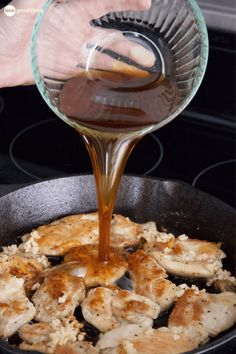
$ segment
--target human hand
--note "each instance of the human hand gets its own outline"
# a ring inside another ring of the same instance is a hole
[[[11,17],[6,16],[2,9],[0,12],[0,65],[2,73],[0,79],[0,87],[7,87],[19,85],[34,84],[32,69],[30,61],[30,48],[32,32],[37,13],[21,12]],[[83,23],[80,22],[80,31],[78,34],[81,46],[85,38],[88,34],[87,31],[91,31],[91,38],[95,38],[92,34],[93,29],[88,24],[91,19],[98,18],[111,11],[134,10],[147,10],[150,6],[151,0],[104,0],[96,3],[89,0],[80,0],[81,10],[83,12],[83,3],[86,3],[87,10],[79,17],[83,19]],[[57,68],[56,57],[56,50],[59,53],[65,52],[66,46],[70,45],[64,35],[54,48],[49,48],[49,42],[46,36],[40,43],[42,49],[41,53],[44,53],[45,68],[49,73]],[[113,50],[119,50],[119,54],[128,54],[138,61],[140,58],[140,47],[132,43],[129,47],[121,41],[118,49],[115,43]],[[46,0],[18,0],[14,0],[10,3],[17,9],[27,9],[31,3],[29,8],[40,9]],[[66,15],[72,2],[64,0],[58,0],[57,12],[61,16]],[[56,13],[55,16],[49,20],[47,25],[43,27],[50,37],[50,29],[61,30],[61,25],[57,20]],[[68,70],[72,70],[70,66],[76,64],[65,61],[65,65],[61,73],[62,76],[68,74]],[[98,38],[101,30],[96,28],[96,38]],[[146,64],[151,63],[150,59],[147,54],[146,59]],[[88,54],[84,50],[84,57]],[[49,57],[55,54],[55,58]]]

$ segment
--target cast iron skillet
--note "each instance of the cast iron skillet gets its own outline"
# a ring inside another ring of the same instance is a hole
[[[116,205],[116,211],[128,216],[139,223],[152,220],[157,222],[158,227],[164,227],[171,231],[188,234],[189,236],[212,241],[222,241],[224,250],[228,256],[223,265],[235,275],[235,265],[236,261],[235,246],[236,214],[234,209],[217,199],[192,187],[185,183],[174,181],[168,181],[151,178],[125,176],[123,178]],[[96,196],[93,176],[83,175],[50,180],[34,184],[18,190],[0,198],[0,245],[13,244],[16,237],[39,225],[69,214],[85,212],[96,210]],[[209,352],[213,353],[231,352],[236,339],[236,328],[234,327],[211,342],[191,353],[202,353]],[[0,340],[0,353],[12,354],[23,353],[28,354],[33,352],[17,350],[9,346],[5,341]],[[225,348],[231,344],[230,351]]]

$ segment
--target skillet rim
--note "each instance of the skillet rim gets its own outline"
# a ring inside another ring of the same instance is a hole
[[[180,179],[163,178],[151,176],[146,176],[139,174],[124,173],[121,179],[121,185],[123,179],[130,178],[137,178],[158,181],[162,183],[169,183],[178,184],[184,186],[190,190],[194,190],[206,196],[210,199],[217,201],[223,206],[227,208],[234,213],[236,218],[236,208],[235,208],[219,198],[211,194],[196,187],[185,181],[179,180]],[[60,175],[62,176],[53,177],[30,182],[29,183],[15,184],[0,184],[0,201],[5,197],[11,195],[11,194],[23,189],[32,187],[32,186],[40,184],[47,183],[51,181],[61,180],[70,178],[83,177],[94,178],[94,175],[91,173],[79,173],[81,174]],[[8,191],[1,195],[1,189],[2,187],[7,189]],[[14,189],[11,192],[11,186]],[[119,189],[118,192],[119,194]]]
[[[219,205],[227,211],[234,214],[236,219],[236,209],[220,199],[212,195],[193,186],[187,182],[176,179],[168,179],[149,176],[136,175],[132,174],[125,174],[122,176],[121,185],[123,180],[129,178],[133,179],[133,178],[157,181],[162,184],[167,183],[182,186],[187,190],[194,190],[203,197],[207,197],[209,201],[213,201]],[[0,202],[7,198],[11,198],[16,192],[20,192],[22,190],[26,190],[38,185],[38,184],[45,185],[51,182],[62,181],[67,179],[79,177],[90,178],[94,178],[92,174],[83,173],[81,174],[76,174],[58,177],[53,177],[49,179],[45,179],[20,185],[11,185],[14,190],[6,193],[0,197]],[[209,352],[213,352],[214,350],[218,349],[224,350],[223,346],[228,343],[232,342],[234,345],[236,342],[236,328],[212,342],[208,343],[197,349],[186,353],[187,354],[201,354]],[[8,344],[6,340],[0,338],[0,353],[5,354],[43,354],[36,351],[29,351],[18,349],[16,349]],[[4,185],[0,185],[0,187]]]

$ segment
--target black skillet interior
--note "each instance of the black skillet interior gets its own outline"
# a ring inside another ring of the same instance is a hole
[[[123,214],[138,222],[143,222],[152,220],[156,222],[158,228],[164,228],[172,232],[179,234],[185,233],[192,237],[214,241],[223,241],[223,249],[228,256],[223,266],[234,274],[236,261],[235,246],[236,214],[234,209],[219,200],[184,183],[176,181],[168,181],[151,178],[124,176],[120,188],[115,211]],[[96,194],[93,176],[82,175],[55,179],[31,185],[0,198],[0,245],[13,244],[16,237],[30,230],[35,227],[66,215],[96,210]],[[236,331],[235,326],[233,329],[193,353],[200,353],[220,349],[224,351],[222,346],[236,337]],[[21,353],[33,353],[10,348],[6,342],[0,340],[0,353],[12,354]]]

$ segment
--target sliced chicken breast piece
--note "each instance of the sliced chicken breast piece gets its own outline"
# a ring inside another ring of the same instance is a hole
[[[20,345],[21,349],[29,350],[33,351],[33,350],[45,353],[51,353],[55,354],[55,351],[58,346],[62,346],[79,341],[83,341],[84,335],[81,331],[83,325],[77,321],[75,317],[71,315],[71,317],[60,319],[54,320],[49,323],[41,322],[32,324],[28,324],[23,326],[19,329],[19,333],[20,337],[23,341]],[[78,342],[78,346],[81,342]],[[69,354],[69,350],[67,353]]]
[[[138,290],[142,291],[143,287],[143,282],[146,283],[151,281],[154,279],[167,278],[168,276],[165,269],[158,264],[153,257],[149,256],[145,252],[140,250],[133,253],[129,256],[128,262],[129,266],[129,270],[132,275],[133,280],[135,289]]]
[[[159,305],[161,311],[165,311],[168,308],[174,303],[176,299],[176,295],[177,287],[174,283],[167,279],[156,279],[151,282],[150,286],[150,290],[149,297]],[[148,294],[145,295],[148,296]]]
[[[102,335],[96,345],[96,347],[99,351],[99,353],[106,349],[106,350],[118,347],[122,340],[131,338],[139,336],[139,335],[147,329],[147,327],[141,325],[131,324],[122,324],[122,325],[116,328],[109,331]]]
[[[189,288],[177,301],[169,318],[168,325],[169,328],[180,335],[184,334],[198,341],[199,344],[208,340],[208,337],[212,337],[216,336],[221,332],[226,330],[232,326],[236,321],[236,294],[231,292],[226,292],[219,294],[210,294],[203,290],[201,291],[197,291]]]
[[[33,236],[34,248],[38,248],[38,252],[47,255],[65,255],[71,248],[87,244],[98,244],[98,213],[88,213],[86,214],[74,215],[65,217],[46,225],[40,226],[30,234],[27,234],[22,237],[23,243],[21,247],[24,248],[26,243],[30,241]],[[156,232],[155,224],[151,222],[143,224],[139,224],[132,222],[129,218],[118,215],[114,215],[111,225],[111,244],[115,247],[121,248],[127,246],[133,246],[138,244],[145,235],[152,234]]]
[[[0,302],[2,303],[6,301],[13,301],[19,296],[25,296],[25,291],[23,286],[24,282],[24,278],[18,278],[13,275],[9,273],[3,273],[5,274],[0,274],[0,287],[1,291],[0,292]]]
[[[232,292],[236,292],[236,277],[231,274],[232,273],[228,271],[223,269],[219,269],[214,275],[213,277],[208,279],[206,284],[207,286],[211,286],[214,285],[216,289],[220,292],[228,292],[226,291]]]
[[[86,299],[84,299],[81,305],[83,315],[84,319],[102,332],[106,332],[114,328],[119,327],[120,323],[113,314],[112,305],[112,300],[115,293],[111,290],[107,288],[102,287],[98,287],[90,290],[87,295]]]
[[[98,213],[89,213],[87,214],[83,214],[64,217],[49,224],[40,226],[35,231],[38,235],[37,239],[35,240],[38,246],[41,253],[47,255],[63,255],[67,252],[73,247],[85,244],[91,244],[98,243]],[[27,234],[22,237],[23,242],[28,242],[32,234]]]
[[[119,348],[117,347],[115,348],[109,348],[103,349],[99,351],[99,354],[122,354],[119,350]]]
[[[177,354],[184,353],[197,348],[197,344],[192,340],[186,336],[183,335],[181,336],[173,334],[168,328],[163,327],[156,330],[154,329],[148,329],[145,333],[141,333],[138,337],[125,340],[121,342],[118,348],[118,353],[127,354],[158,354]]]
[[[164,279],[168,276],[164,268],[159,265],[153,258],[142,251],[138,251],[132,254],[131,254],[128,261],[129,265],[129,270],[133,284],[134,291],[138,294],[145,296],[149,298],[160,306],[161,312],[167,308],[172,305],[176,298],[176,285],[167,279]]]
[[[172,239],[176,238],[175,237],[172,233],[168,233],[163,231],[156,230],[156,232],[148,233],[145,234],[143,238],[149,243],[162,242],[166,243]]]
[[[89,291],[86,298],[81,305],[83,315],[86,320],[102,332],[105,332],[117,327],[124,322],[143,325],[152,327],[153,319],[157,318],[159,311],[159,306],[146,297],[134,293],[126,290],[114,291],[110,289],[100,287]]]
[[[98,261],[98,249],[96,245],[86,245],[73,248],[65,255],[64,260],[65,263],[64,268],[69,261],[73,268],[77,263],[78,270],[78,274],[81,274],[83,271],[84,282],[87,287],[104,286],[110,285],[114,283],[124,275],[128,267],[127,263],[122,256],[120,256],[114,253],[110,252],[109,257],[109,261],[105,263]],[[76,274],[76,268],[74,268],[73,274]]]
[[[24,278],[24,284],[26,291],[30,291],[34,285],[40,280],[41,276],[41,272],[45,269],[45,265],[50,266],[50,263],[46,261],[46,264],[44,261],[44,265],[35,257],[32,255],[22,254],[18,254],[8,255],[0,252],[0,273],[4,273],[6,272],[19,278]]]
[[[25,294],[24,285],[24,279],[15,277],[8,273],[3,273],[5,274],[0,274],[0,336],[4,337],[8,337],[15,333],[21,326],[27,323],[33,319],[36,311],[32,303],[28,299]]]
[[[91,343],[84,341],[82,342],[77,342],[72,344],[68,344],[61,346],[57,346],[55,350],[54,354],[97,354],[99,353],[96,348],[93,347]]]
[[[111,245],[118,248],[130,246],[134,246],[139,244],[140,240],[148,235],[152,235],[157,233],[156,226],[154,222],[149,222],[141,224],[136,223],[132,221],[127,217],[120,215],[114,215],[111,224]]]
[[[73,315],[75,309],[81,302],[85,297],[85,287],[82,278],[77,277],[72,275],[67,272],[57,269],[59,267],[55,267],[56,269],[50,272],[46,277],[42,285],[37,289],[32,298],[36,311],[35,319],[38,321],[49,322],[55,319],[61,318]]]
[[[172,354],[180,354],[197,348],[197,343],[190,338],[184,335],[180,336],[172,333],[167,327],[163,327],[156,330],[151,328],[140,327],[136,325],[124,325],[105,334],[101,337],[96,346],[101,354]]]
[[[167,242],[162,242],[146,243],[144,247],[145,251],[151,255],[168,273],[184,277],[207,278],[211,278],[222,266],[222,259],[226,256],[220,248],[222,244],[195,239],[191,239],[183,235],[182,236],[172,239]]]
[[[217,280],[212,283],[216,289],[220,292],[236,292],[236,285],[231,282],[227,280]]]
[[[127,290],[121,290],[115,294],[112,300],[112,309],[113,313],[120,323],[125,322],[147,326],[153,326],[153,320],[157,318],[160,311],[160,307],[154,302],[147,297],[143,296]]]

